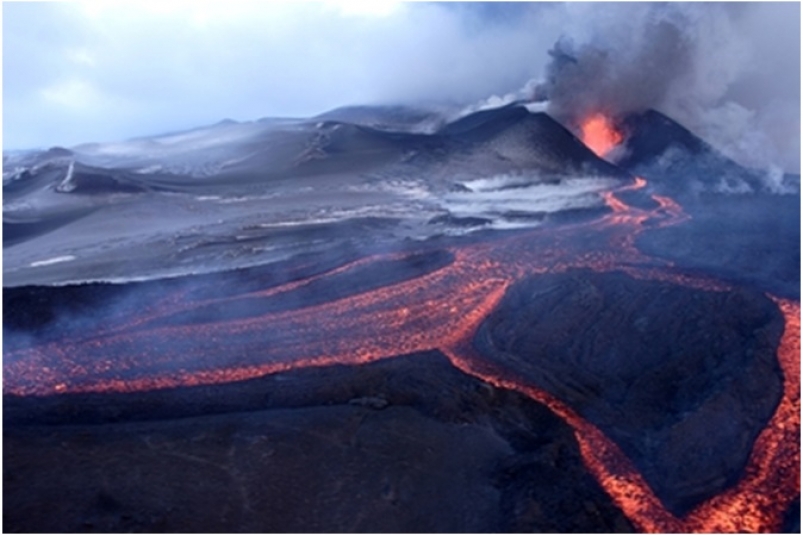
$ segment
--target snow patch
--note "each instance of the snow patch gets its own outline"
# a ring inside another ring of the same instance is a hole
[[[43,260],[32,262],[28,267],[37,267],[55,264],[74,260],[76,257],[72,255],[65,255]]]

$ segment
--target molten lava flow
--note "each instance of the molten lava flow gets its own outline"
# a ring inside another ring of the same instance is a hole
[[[800,369],[800,303],[776,299],[787,323],[777,355],[784,375],[784,396],[768,425],[757,439],[741,482],[702,504],[684,518],[676,518],[666,510],[629,459],[607,436],[561,401],[477,354],[472,347],[473,334],[515,280],[535,274],[585,267],[599,271],[621,270],[637,278],[658,279],[711,291],[728,291],[728,285],[698,276],[684,276],[674,271],[670,263],[649,258],[634,247],[634,238],[647,225],[671,225],[689,218],[670,198],[654,196],[655,208],[641,210],[628,205],[612,191],[602,197],[612,212],[597,221],[546,229],[452,249],[454,262],[415,278],[312,306],[199,324],[170,325],[170,317],[226,301],[236,304],[239,299],[293,299],[293,292],[310,282],[403,254],[369,257],[313,277],[283,285],[219,299],[194,299],[182,291],[165,297],[142,314],[80,339],[40,345],[4,354],[4,392],[19,395],[50,395],[68,392],[126,392],[237,381],[296,368],[337,364],[356,364],[432,349],[442,350],[456,367],[500,387],[517,390],[544,404],[573,427],[587,468],[638,529],[651,532],[732,531],[777,531],[791,499],[799,493]],[[644,189],[646,181],[640,178],[618,191]]]
[[[611,150],[622,142],[622,135],[615,128],[607,117],[601,113],[597,113],[586,119],[581,125],[581,138],[584,144],[600,157],[607,155]]]
[[[704,502],[683,518],[677,518],[667,511],[623,452],[597,428],[580,417],[576,412],[548,393],[528,385],[519,378],[483,360],[471,347],[470,338],[460,340],[444,351],[456,367],[499,387],[518,391],[544,404],[574,428],[586,466],[614,501],[639,530],[652,533],[715,532],[778,532],[785,512],[800,489],[800,304],[795,302],[774,298],[785,317],[785,329],[778,351],[778,358],[784,374],[784,395],[775,413],[756,441],[742,480],[735,486]]]

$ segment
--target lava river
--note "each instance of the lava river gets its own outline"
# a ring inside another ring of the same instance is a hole
[[[170,295],[126,324],[107,325],[79,339],[41,345],[4,354],[4,393],[39,396],[70,392],[125,392],[236,381],[301,367],[363,363],[436,348],[448,356],[455,366],[494,385],[517,390],[545,404],[574,428],[586,466],[638,529],[650,532],[756,532],[780,530],[784,512],[799,493],[800,369],[800,303],[774,298],[787,322],[777,355],[784,374],[784,395],[773,417],[756,441],[741,482],[702,504],[681,519],[666,510],[626,456],[603,433],[563,403],[519,377],[484,360],[471,346],[476,328],[500,301],[507,288],[522,277],[574,268],[625,272],[633,277],[667,281],[708,291],[729,291],[729,285],[711,279],[680,274],[670,263],[645,256],[634,247],[634,237],[646,226],[676,225],[689,217],[669,198],[654,196],[655,208],[642,210],[628,205],[616,193],[646,186],[641,177],[632,184],[602,195],[611,212],[597,221],[536,230],[493,241],[452,248],[453,261],[422,276],[315,305],[199,324],[176,325],[167,320],[178,314],[226,301],[285,298],[312,279],[216,300],[186,300],[182,294]],[[393,254],[366,258],[315,277],[319,279],[379,261],[393,259]]]

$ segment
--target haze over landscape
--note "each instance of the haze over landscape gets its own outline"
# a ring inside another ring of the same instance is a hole
[[[3,532],[733,532],[800,532],[800,5],[796,3],[627,3],[163,2],[4,3],[3,28]]]
[[[195,127],[229,118],[241,121],[267,117],[309,117],[340,106],[358,104],[429,104],[453,113],[487,99],[532,98],[535,87],[556,73],[549,50],[562,50],[582,60],[580,66],[552,85],[553,111],[565,111],[580,102],[606,105],[613,114],[652,107],[668,114],[742,163],[799,172],[800,17],[798,3],[639,4],[553,3],[248,2],[91,2],[9,3],[3,6],[4,149],[25,149],[119,140]],[[585,91],[566,97],[565,84],[594,79]]]

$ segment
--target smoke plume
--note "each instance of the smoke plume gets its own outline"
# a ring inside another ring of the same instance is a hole
[[[226,117],[245,121],[263,117],[307,117],[349,104],[414,104],[456,110],[475,102],[475,109],[512,101],[549,98],[549,111],[570,126],[591,109],[601,108],[615,115],[652,107],[676,119],[727,154],[748,165],[800,171],[800,7],[798,3],[646,3],[512,2],[385,3],[385,9],[371,3],[229,2],[201,2],[59,2],[9,3],[3,9],[3,135],[6,150],[124,139],[212,124]]]
[[[547,111],[569,127],[576,127],[584,119],[597,111],[616,117],[653,108],[679,121],[727,155],[745,165],[766,168],[779,165],[790,171],[799,173],[800,163],[799,5],[711,4],[627,4],[609,5],[570,4],[565,7],[569,23],[564,34],[548,52],[551,59],[538,83],[532,84],[529,99],[548,102]]]

